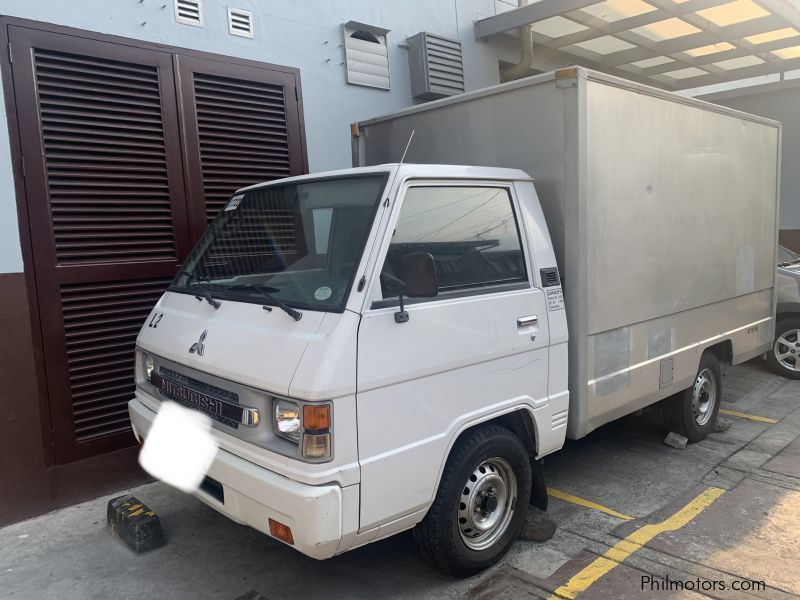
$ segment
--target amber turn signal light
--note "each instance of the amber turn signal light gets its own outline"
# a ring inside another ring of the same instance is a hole
[[[303,427],[307,430],[325,430],[330,429],[331,425],[330,416],[330,406],[326,405],[305,405],[303,408]]]
[[[294,545],[293,536],[290,527],[276,521],[269,517],[268,521],[270,534],[274,537],[291,545]]]

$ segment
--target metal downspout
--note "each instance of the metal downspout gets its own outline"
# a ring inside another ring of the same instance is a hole
[[[533,63],[533,38],[531,25],[526,25],[518,29],[520,41],[520,51],[521,53],[520,62],[515,65],[502,69],[500,75],[501,82],[506,82],[521,78],[530,75],[530,70]],[[518,0],[518,7],[528,6],[529,0]]]

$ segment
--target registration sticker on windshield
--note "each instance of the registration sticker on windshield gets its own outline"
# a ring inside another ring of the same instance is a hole
[[[239,195],[233,196],[226,206],[224,211],[229,211],[234,210],[238,207],[244,197],[243,193]]]
[[[329,299],[332,294],[332,289],[326,285],[321,287],[317,288],[314,294],[315,299],[319,301],[323,301]]]
[[[548,311],[564,310],[564,305],[563,292],[561,286],[549,287],[545,290],[547,302],[547,307]]]

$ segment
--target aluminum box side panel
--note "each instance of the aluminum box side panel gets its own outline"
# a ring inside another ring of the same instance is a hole
[[[587,248],[588,335],[592,335],[774,287],[774,227],[776,216],[776,161],[779,128],[728,114],[715,112],[595,81],[587,81]]]
[[[586,286],[580,297],[586,310],[586,363],[589,375],[584,392],[576,395],[567,435],[579,438],[605,423],[667,397],[691,385],[703,349],[729,339],[734,364],[757,355],[769,347],[773,331],[773,298],[777,211],[777,175],[780,152],[780,124],[697,102],[640,87],[620,85],[619,80],[586,76],[586,192],[584,196],[586,221]]]

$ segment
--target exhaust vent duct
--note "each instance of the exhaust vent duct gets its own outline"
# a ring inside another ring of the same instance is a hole
[[[465,92],[463,69],[462,49],[459,41],[425,32],[421,32],[407,39],[409,47],[409,61],[412,97],[416,99],[432,100],[451,96]]]

